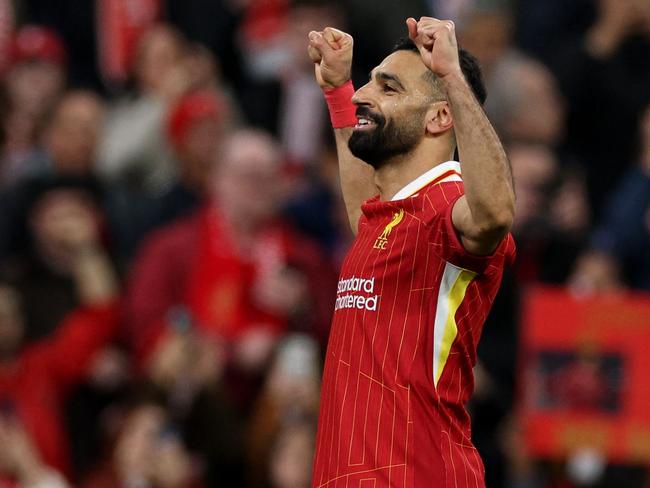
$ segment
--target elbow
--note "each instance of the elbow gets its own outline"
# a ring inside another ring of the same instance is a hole
[[[489,237],[503,237],[509,232],[512,227],[514,220],[514,203],[510,205],[505,205],[502,207],[489,212],[485,212],[481,219],[477,222],[478,232],[479,235]]]

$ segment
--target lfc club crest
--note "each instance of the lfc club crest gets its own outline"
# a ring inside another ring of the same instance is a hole
[[[404,209],[400,209],[394,214],[390,223],[385,227],[383,231],[378,237],[374,244],[373,248],[375,249],[384,250],[388,242],[388,238],[394,228],[403,220],[404,216]]]

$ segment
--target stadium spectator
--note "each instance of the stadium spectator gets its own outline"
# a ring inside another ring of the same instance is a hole
[[[118,101],[110,111],[99,150],[99,170],[104,177],[127,184],[139,190],[143,189],[152,194],[160,193],[174,178],[174,165],[169,146],[166,141],[164,127],[166,114],[171,104],[191,86],[192,80],[188,77],[183,61],[187,41],[172,27],[161,24],[153,27],[143,35],[138,44],[133,75],[134,93]]]
[[[644,109],[650,101],[650,63],[641,61],[650,58],[650,8],[646,0],[599,0],[597,18],[585,35],[573,40],[564,40],[562,47],[554,57],[551,66],[558,78],[565,97],[570,101],[563,151],[585,167],[590,204],[599,216],[604,198],[628,168],[636,153],[636,127]]]
[[[457,11],[459,41],[462,47],[473,53],[480,62],[486,80],[490,79],[496,67],[510,52],[514,50],[513,39],[514,16],[506,1],[500,0],[477,1],[473,0],[461,0]]]
[[[607,200],[602,220],[598,223],[591,237],[589,250],[580,257],[571,281],[576,289],[584,291],[602,291],[620,288],[624,286],[644,290],[650,290],[650,206],[650,106],[645,112],[640,125],[640,138],[642,147],[638,164],[629,169]]]
[[[134,205],[135,196],[124,188],[100,179],[97,170],[97,146],[104,117],[104,105],[100,98],[92,92],[83,90],[73,90],[66,93],[54,107],[41,137],[41,145],[47,165],[40,173],[7,189],[0,197],[0,254],[3,258],[14,255],[25,248],[27,235],[25,231],[29,210],[35,205],[35,200],[47,187],[71,185],[84,187],[94,198],[106,221],[107,236],[110,240],[110,248],[122,265],[134,246],[137,218],[141,205]]]
[[[342,12],[335,2],[302,1],[292,3],[289,11],[287,24],[283,37],[284,48],[287,53],[287,59],[280,75],[282,87],[282,93],[279,103],[279,133],[288,158],[295,163],[313,165],[321,152],[325,132],[329,127],[325,106],[322,102],[322,92],[313,82],[313,66],[309,59],[304,57],[304,39],[311,30],[320,30],[329,25],[343,26],[344,20]]]
[[[5,186],[43,170],[47,163],[40,149],[38,139],[47,115],[63,91],[66,81],[66,53],[61,40],[55,32],[44,27],[31,25],[24,27],[17,32],[13,43],[12,62],[9,70],[5,75],[3,86],[6,106],[2,118],[2,125],[4,137],[0,167],[0,186]]]
[[[330,296],[330,272],[313,243],[297,235],[279,216],[283,195],[282,155],[277,143],[265,133],[243,129],[228,136],[212,177],[210,200],[197,213],[157,230],[144,244],[134,266],[127,297],[127,321],[132,343],[145,373],[173,397],[177,408],[185,412],[196,412],[197,442],[210,466],[223,467],[209,479],[233,479],[237,474],[236,441],[230,440],[230,449],[224,449],[226,429],[221,422],[231,423],[235,431],[228,439],[238,439],[236,428],[248,414],[275,344],[289,329],[306,331],[322,339],[330,308],[326,299],[317,301],[321,293]],[[214,421],[214,411],[222,412],[220,422]],[[240,410],[236,414],[228,405],[234,404]]]
[[[174,426],[170,413],[160,403],[153,401],[144,401],[133,406],[124,414],[111,448],[107,457],[87,478],[82,486],[90,488],[141,487],[152,488],[198,488],[202,486],[199,468],[184,444],[180,433]]]
[[[313,451],[316,421],[318,411],[320,378],[320,362],[317,342],[305,335],[295,334],[284,338],[277,348],[266,379],[263,391],[258,399],[248,426],[247,441],[247,453],[249,470],[247,474],[249,486],[297,487],[308,486],[312,463],[311,455],[305,455]]]
[[[565,107],[554,76],[544,65],[521,52],[512,42],[513,15],[503,1],[485,2],[480,7],[466,10],[459,23],[459,37],[462,46],[477,56],[483,68],[488,95],[485,108],[493,124],[505,141],[520,141],[542,143],[555,149],[563,136],[565,128]]]
[[[572,263],[585,244],[590,217],[584,186],[579,175],[570,168],[561,168],[555,155],[550,149],[542,145],[526,143],[514,143],[508,148],[517,190],[516,214],[513,230],[518,242],[517,277],[520,282],[530,282],[539,281],[555,283],[564,283],[571,271]]]
[[[39,453],[33,456],[35,463],[39,456],[44,464],[67,476],[71,475],[69,445],[64,424],[63,409],[65,401],[74,386],[82,382],[95,355],[114,335],[117,325],[116,282],[111,267],[101,258],[84,257],[85,263],[79,263],[79,271],[84,279],[80,291],[81,305],[66,316],[56,331],[47,338],[25,344],[25,321],[24,310],[31,302],[25,302],[12,286],[3,283],[0,290],[0,402],[2,406],[1,420],[4,435],[17,436],[16,441],[20,444],[21,430],[25,433],[24,449],[31,442]],[[74,244],[73,253],[92,255],[92,250],[82,246],[85,240],[77,230],[75,237],[70,239]],[[4,471],[0,472],[0,478],[21,473]]]
[[[558,146],[565,131],[565,104],[558,89],[557,82],[551,72],[542,64],[515,51],[511,51],[498,60],[487,80],[489,97],[486,103],[486,111],[504,139],[508,141],[521,141],[544,144],[554,149]]]
[[[193,91],[181,97],[168,113],[166,126],[167,134],[176,158],[178,178],[159,197],[152,199],[151,212],[146,218],[145,229],[149,230],[191,213],[199,207],[209,192],[209,182],[213,159],[220,149],[220,143],[225,129],[227,117],[225,104],[214,91]]]
[[[62,179],[31,186],[30,205],[24,215],[28,223],[31,238],[27,252],[18,259],[13,259],[6,272],[11,275],[26,303],[37,303],[38,307],[28,307],[24,310],[27,329],[27,337],[31,340],[48,336],[57,328],[63,317],[83,302],[87,288],[94,286],[95,272],[109,267],[109,258],[101,241],[102,219],[92,187],[75,179]]]
[[[225,145],[223,155],[214,171],[211,202],[198,213],[160,230],[145,244],[136,263],[131,281],[129,299],[129,322],[140,353],[153,349],[152,336],[159,336],[166,328],[162,325],[169,310],[175,305],[187,304],[193,323],[206,335],[225,339],[233,348],[230,360],[244,370],[260,372],[279,334],[287,329],[288,321],[299,321],[293,326],[316,331],[327,314],[315,300],[309,300],[308,290],[322,290],[322,284],[327,282],[327,274],[322,272],[322,262],[313,244],[298,237],[279,217],[278,213],[283,201],[281,153],[275,142],[266,134],[241,130],[229,137]],[[304,313],[311,302],[316,308],[310,313]]]

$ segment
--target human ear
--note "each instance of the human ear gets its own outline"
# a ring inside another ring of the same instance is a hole
[[[444,133],[453,127],[453,117],[448,102],[444,101],[434,102],[430,107],[426,114],[426,133],[430,135],[436,135]]]

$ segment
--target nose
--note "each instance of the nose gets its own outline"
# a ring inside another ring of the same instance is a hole
[[[353,104],[359,106],[363,105],[364,106],[372,106],[371,100],[368,93],[368,83],[356,90],[351,100]]]

